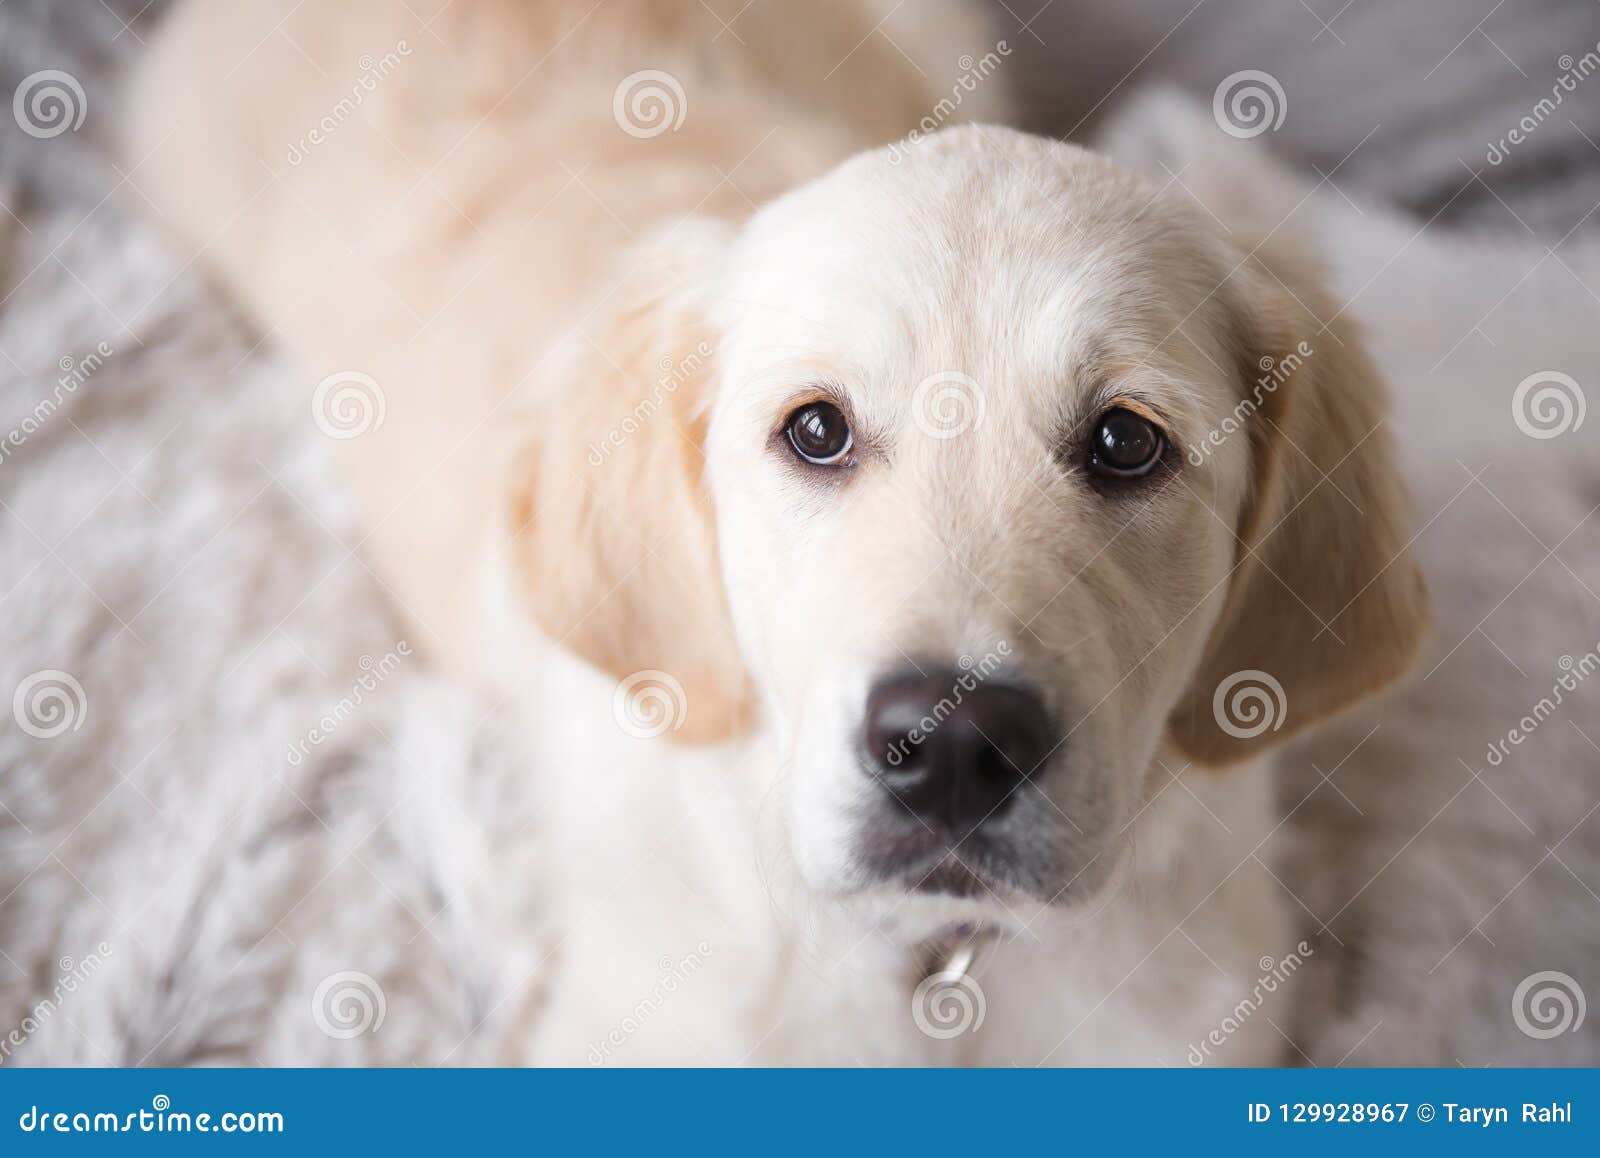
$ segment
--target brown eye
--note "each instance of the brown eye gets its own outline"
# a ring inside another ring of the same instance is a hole
[[[1091,470],[1100,476],[1118,479],[1137,479],[1149,475],[1160,462],[1167,445],[1165,435],[1154,423],[1129,409],[1118,407],[1105,412],[1099,419],[1090,441],[1089,464]]]
[[[838,407],[826,402],[817,402],[803,406],[791,415],[787,424],[788,438],[795,452],[806,461],[818,465],[835,465],[845,458],[852,446],[852,436],[847,420]]]

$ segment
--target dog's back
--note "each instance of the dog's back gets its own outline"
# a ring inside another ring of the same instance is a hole
[[[871,0],[729,8],[720,17],[699,0],[622,0],[599,7],[565,0],[419,5],[392,0],[262,0],[244,5],[180,4],[133,81],[125,139],[131,182],[268,332],[287,343],[319,390],[316,414],[341,440],[375,559],[399,602],[437,638],[453,641],[463,558],[472,554],[495,502],[504,433],[516,411],[568,386],[569,347],[613,349],[607,328],[628,323],[627,282],[656,293],[675,275],[624,251],[655,227],[692,214],[733,220],[852,152],[909,131],[945,96],[963,44],[982,51],[981,25],[962,0],[887,18]],[[958,112],[968,117],[996,99],[997,86],[979,87]],[[628,399],[649,385],[648,375],[627,384]]]

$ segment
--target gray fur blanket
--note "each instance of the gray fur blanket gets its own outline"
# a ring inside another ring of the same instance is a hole
[[[522,791],[515,738],[487,704],[431,675],[420,642],[402,638],[328,473],[305,382],[208,285],[194,254],[173,249],[142,220],[136,196],[97,135],[115,108],[114,76],[154,17],[136,5],[10,3],[0,14],[0,565],[0,1064],[481,1063],[510,1060],[492,1042],[535,1001],[550,939],[538,906],[539,805]],[[1439,640],[1410,688],[1284,756],[1285,824],[1270,849],[1314,944],[1315,998],[1282,1033],[1306,1063],[1560,1064],[1600,1059],[1600,962],[1600,673],[1541,708],[1600,642],[1600,416],[1561,441],[1522,437],[1511,423],[1511,390],[1528,372],[1564,366],[1599,407],[1600,264],[1519,236],[1472,265],[1422,265],[1453,246],[1448,234],[1398,255],[1409,220],[1375,213],[1341,276],[1397,385],[1426,562],[1439,608]],[[25,76],[60,69],[81,85],[85,124],[46,137],[22,132],[9,103]],[[1383,311],[1437,292],[1482,329],[1464,338]],[[1511,317],[1563,328],[1525,365],[1512,360]],[[1312,206],[1332,228],[1365,228],[1337,192],[1321,189]],[[1206,188],[1202,158],[1184,179]]]

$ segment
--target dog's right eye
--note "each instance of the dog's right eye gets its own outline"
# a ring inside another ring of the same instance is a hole
[[[840,465],[846,459],[853,445],[849,424],[839,407],[827,402],[814,402],[801,407],[791,414],[786,425],[788,438],[795,453],[808,463],[824,466]]]
[[[1116,480],[1135,480],[1150,475],[1160,463],[1168,445],[1165,434],[1148,418],[1126,407],[1119,406],[1111,409],[1101,416],[1096,425],[1089,454],[1088,468],[1098,476]]]

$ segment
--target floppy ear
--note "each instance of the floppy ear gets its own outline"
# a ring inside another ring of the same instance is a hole
[[[1239,555],[1225,609],[1211,636],[1194,682],[1171,718],[1171,736],[1196,763],[1223,764],[1247,758],[1391,683],[1410,666],[1430,626],[1429,603],[1421,574],[1410,552],[1409,505],[1385,426],[1385,389],[1351,325],[1337,319],[1325,328],[1313,315],[1332,319],[1335,309],[1318,290],[1318,278],[1306,263],[1265,249],[1230,278],[1241,380],[1241,429],[1251,440],[1253,484],[1237,529]]]
[[[714,221],[687,220],[621,255],[625,280],[603,304],[597,320],[559,371],[553,396],[523,410],[529,428],[513,461],[509,517],[516,582],[534,620],[549,638],[619,680],[619,706],[648,734],[688,743],[715,742],[735,734],[747,719],[752,701],[734,639],[721,578],[710,496],[705,487],[703,445],[707,396],[716,376],[716,342],[701,295],[726,243],[726,227]]]

